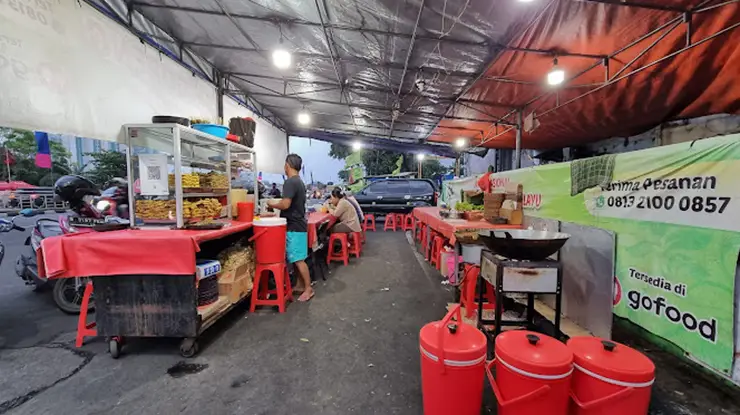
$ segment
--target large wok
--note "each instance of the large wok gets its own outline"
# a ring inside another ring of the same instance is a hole
[[[480,238],[492,252],[511,259],[524,260],[543,260],[556,252],[563,246],[571,235],[565,233],[534,230],[481,230],[479,233]]]

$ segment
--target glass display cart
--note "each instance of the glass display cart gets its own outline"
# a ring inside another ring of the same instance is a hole
[[[177,124],[127,124],[122,127],[126,145],[127,169],[129,180],[129,207],[132,227],[170,226],[175,225],[179,230],[189,224],[204,224],[215,220],[232,218],[232,183],[246,191],[245,181],[237,179],[251,173],[252,178],[256,169],[256,153],[251,148]],[[259,192],[254,192],[256,200]]]

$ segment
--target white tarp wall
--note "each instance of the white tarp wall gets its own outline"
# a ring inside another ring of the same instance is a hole
[[[83,2],[69,1],[0,1],[0,126],[37,130],[97,139],[115,141],[124,123],[150,123],[152,115],[165,115],[217,119],[217,94],[214,86],[195,76],[188,70],[153,48],[148,46],[115,22]],[[255,145],[258,152],[258,169],[268,172],[282,173],[287,147],[286,133],[225,97],[224,121],[233,116],[252,116],[257,122]]]
[[[69,1],[15,2],[1,1],[0,6],[0,125],[115,141],[122,125],[128,123],[149,123],[153,115],[171,115],[217,119],[216,91],[212,85],[196,77],[189,71],[152,48],[143,44],[125,29],[83,2]]]
[[[228,96],[224,96],[223,117],[225,125],[228,125],[230,118],[237,117],[252,117],[256,122],[256,130],[255,143],[254,147],[257,153],[257,170],[267,173],[283,174],[285,159],[288,153],[288,143],[287,134],[283,131],[275,127],[265,120],[260,118],[249,109],[239,104]]]

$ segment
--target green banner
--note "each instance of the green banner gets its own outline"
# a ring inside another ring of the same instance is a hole
[[[404,158],[402,154],[398,159],[396,163],[396,167],[392,173],[392,175],[400,174],[404,160]]]
[[[361,158],[361,151],[355,151],[345,158],[345,166],[348,168],[362,163]]]
[[[616,232],[616,265],[614,309],[615,313],[674,343],[707,365],[729,375],[734,357],[734,284],[740,237],[740,134],[621,154],[610,160],[613,166],[580,165],[577,180],[599,180],[605,171],[614,171],[601,185],[571,197],[571,163],[554,164],[492,174],[493,189],[504,187],[509,181],[524,184],[523,206],[527,215],[599,227]],[[583,176],[585,171],[593,171],[593,177]]]

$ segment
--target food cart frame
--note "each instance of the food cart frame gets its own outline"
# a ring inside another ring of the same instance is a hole
[[[207,197],[226,196],[227,200],[226,204],[229,208],[226,215],[226,219],[232,219],[231,196],[232,185],[230,179],[232,163],[232,149],[238,150],[238,153],[250,153],[252,160],[254,174],[258,172],[257,152],[253,149],[179,124],[171,123],[162,123],[160,124],[126,124],[122,127],[126,149],[126,159],[127,175],[130,181],[135,177],[134,170],[132,149],[136,146],[133,140],[137,138],[139,130],[152,131],[161,130],[169,128],[172,142],[172,155],[174,167],[174,183],[176,211],[176,225],[178,229],[183,228],[185,223],[183,215],[183,200],[187,197]],[[226,174],[229,181],[228,191],[224,194],[218,193],[192,193],[187,196],[184,190],[182,180],[182,155],[183,135],[189,135],[204,145],[214,145],[223,147]],[[136,193],[133,185],[128,187],[129,207],[129,215],[131,219],[131,227],[137,227],[135,217]],[[258,210],[259,202],[259,192],[257,184],[257,179],[255,176],[254,191],[254,201],[255,214]]]

